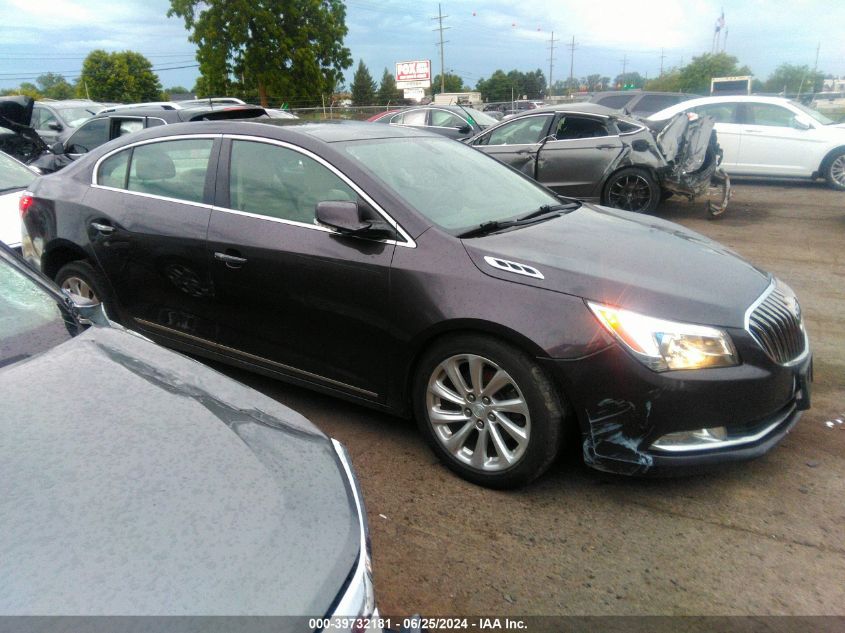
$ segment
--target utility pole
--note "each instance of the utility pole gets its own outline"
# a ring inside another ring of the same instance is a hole
[[[621,75],[623,82],[625,79],[624,75],[625,77],[627,66],[627,55],[626,53],[621,61],[622,63],[622,71]]]
[[[550,47],[549,69],[548,88],[548,92],[549,96],[551,96],[553,88],[552,89],[553,83],[552,76],[554,60],[554,46],[555,42],[561,40],[555,40],[554,35],[554,31],[551,32]]]
[[[814,65],[813,70],[814,75],[817,73],[818,63],[820,51],[820,41],[817,46]]]
[[[568,45],[570,49],[570,66],[569,89],[569,94],[571,97],[574,80],[574,53],[576,46],[574,35],[572,37],[571,44]]]
[[[660,76],[662,76],[664,72],[664,60],[666,57],[664,48],[661,48],[660,63]]]
[[[443,27],[443,19],[449,16],[442,15],[442,9],[440,4],[438,4],[438,16],[431,19],[439,21],[439,26],[433,31],[439,31],[439,43],[441,67],[441,94],[445,92],[445,73],[444,50],[444,44],[449,42],[443,40],[443,31],[449,27]]]

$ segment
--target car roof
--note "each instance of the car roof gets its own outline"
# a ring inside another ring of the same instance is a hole
[[[516,118],[521,118],[528,115],[552,112],[569,112],[589,114],[595,114],[603,116],[611,116],[619,118],[620,114],[619,110],[606,107],[595,103],[585,102],[575,102],[571,103],[564,103],[544,106],[529,110],[524,111],[508,120],[512,120]]]
[[[784,106],[794,104],[791,100],[783,97],[746,95],[723,95],[717,96],[701,97],[684,101],[659,111],[647,117],[653,120],[662,120],[689,108],[705,105],[724,103],[766,103]]]
[[[35,102],[38,105],[58,108],[73,107],[77,107],[91,105],[101,107],[105,104],[86,99],[68,99],[62,100],[42,99]]]

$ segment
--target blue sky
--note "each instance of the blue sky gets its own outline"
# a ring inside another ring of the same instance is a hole
[[[665,68],[677,66],[710,49],[716,20],[723,8],[728,31],[727,51],[751,67],[756,76],[764,80],[780,62],[814,65],[817,45],[821,43],[818,69],[845,77],[845,3],[840,0],[641,0],[601,0],[596,2],[473,0],[451,0],[441,3],[445,14],[445,69],[461,76],[470,87],[497,69],[549,70],[549,41],[553,30],[556,41],[553,80],[569,76],[571,38],[575,36],[574,75],[579,76],[595,73],[614,77],[622,71],[624,58],[628,69],[652,77],[659,73],[662,53]],[[96,48],[139,51],[150,59],[164,86],[183,85],[190,88],[197,77],[194,53],[181,20],[167,17],[168,0],[0,0],[0,88],[13,87],[51,70],[74,80],[87,53]],[[356,65],[361,58],[378,81],[385,67],[393,70],[395,61],[431,58],[435,73],[440,71],[436,28],[437,3],[426,0],[348,0],[347,41]],[[350,80],[354,66],[347,73]]]

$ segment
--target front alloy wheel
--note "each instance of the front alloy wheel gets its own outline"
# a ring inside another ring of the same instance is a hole
[[[827,173],[827,180],[832,187],[841,190],[845,190],[845,152],[842,152],[835,156],[834,156],[829,165]]]
[[[489,487],[508,488],[524,485],[543,473],[557,455],[561,434],[561,407],[558,393],[546,375],[532,358],[506,343],[483,335],[464,334],[437,341],[420,360],[414,383],[414,407],[419,427],[445,465],[467,480]]]
[[[490,360],[474,354],[463,354],[449,357],[437,366],[429,379],[427,394],[427,412],[436,438],[456,460],[478,470],[498,472],[513,466],[522,458],[529,443],[531,431],[531,416],[523,394],[510,374]]]

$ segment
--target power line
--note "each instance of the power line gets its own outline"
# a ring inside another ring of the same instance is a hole
[[[442,16],[442,9],[440,3],[438,3],[438,16],[430,19],[434,20],[438,20],[439,24],[438,28],[432,30],[439,31],[439,37],[440,41],[439,43],[441,67],[441,94],[445,92],[445,72],[444,49],[444,43],[448,43],[443,41],[443,31],[449,27],[443,27],[443,19],[449,16]]]

